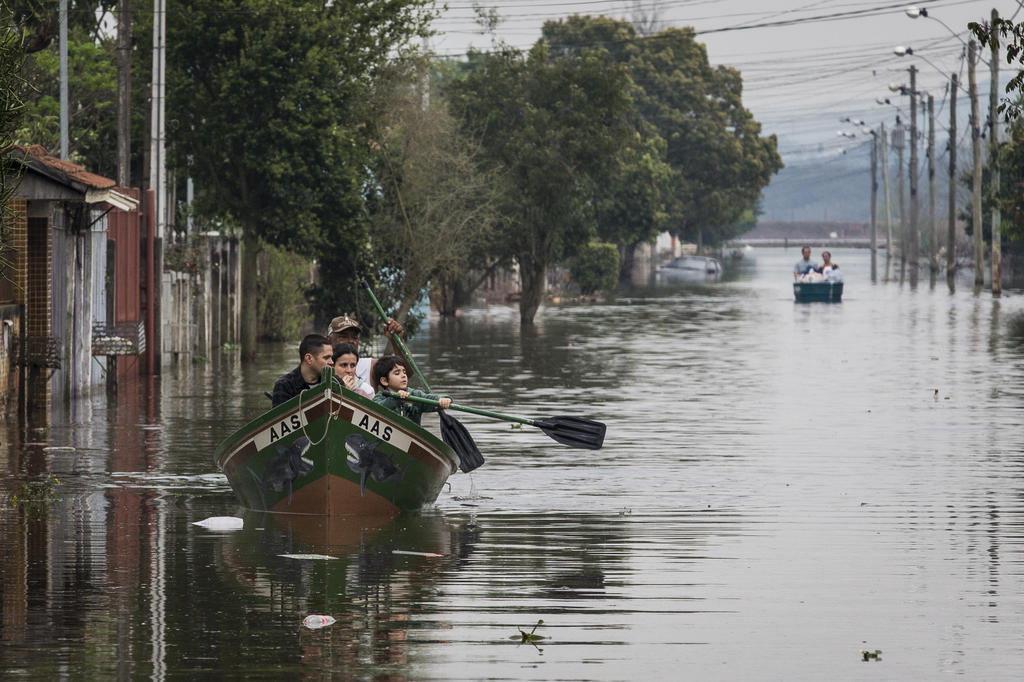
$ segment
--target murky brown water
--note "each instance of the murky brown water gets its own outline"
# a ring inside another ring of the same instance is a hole
[[[1023,298],[1012,292],[999,302],[964,291],[868,283],[866,251],[836,252],[848,281],[843,305],[793,304],[788,274],[797,251],[763,250],[755,269],[716,286],[633,291],[609,305],[549,308],[533,333],[522,334],[513,309],[474,310],[454,324],[435,324],[412,345],[434,383],[466,403],[534,415],[577,413],[607,421],[609,437],[601,452],[567,450],[539,434],[465,416],[489,462],[471,477],[459,474],[433,511],[376,527],[345,521],[303,524],[246,514],[242,532],[212,532],[190,524],[210,516],[241,514],[209,454],[220,439],[267,404],[261,393],[291,363],[292,349],[268,348],[257,367],[241,371],[227,356],[148,386],[124,387],[117,406],[87,400],[43,430],[5,429],[0,446],[0,677],[318,677],[478,679],[928,679],[951,674],[979,680],[1024,678],[1024,369]],[[11,493],[51,472],[59,481],[50,504],[11,507]],[[540,619],[545,640],[534,646],[509,639]],[[338,622],[315,632],[299,626],[309,613],[330,614]],[[281,557],[288,553],[326,553],[336,560],[308,561]],[[860,651],[882,649],[881,662],[863,662]]]

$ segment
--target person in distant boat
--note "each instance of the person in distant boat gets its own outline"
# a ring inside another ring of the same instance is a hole
[[[422,414],[448,408],[451,404],[451,398],[408,388],[408,374],[405,360],[395,355],[385,355],[377,361],[373,369],[374,385],[377,393],[373,401],[397,413],[420,425]],[[403,400],[411,395],[438,401],[440,406],[427,405]],[[395,392],[399,397],[389,396],[386,392]]]
[[[282,403],[319,383],[321,373],[324,368],[333,364],[333,349],[326,337],[318,334],[313,334],[305,336],[299,346],[300,363],[296,368],[280,377],[274,386],[271,398],[274,407]]]
[[[797,262],[793,269],[794,280],[798,280],[802,276],[811,271],[817,271],[817,263],[811,260],[811,247],[804,245],[801,250],[802,259]]]
[[[360,380],[355,374],[359,359],[358,349],[353,344],[341,343],[333,345],[333,358],[335,374],[345,387],[367,398],[372,399],[375,393],[372,387],[369,383]]]
[[[822,265],[814,270],[823,275],[826,281],[833,282],[842,282],[842,277],[838,264],[831,260],[831,253],[827,250],[822,252]]]
[[[359,351],[361,337],[361,327],[354,314],[344,314],[331,320],[326,337],[332,345],[344,343],[352,345]],[[373,367],[375,360],[369,357],[361,357],[357,363],[356,376],[361,382],[375,386],[376,384],[372,380]],[[385,334],[404,334],[404,327],[392,318],[387,319],[385,329]]]

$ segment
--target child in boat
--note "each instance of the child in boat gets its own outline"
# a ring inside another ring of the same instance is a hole
[[[345,387],[371,400],[375,394],[371,385],[358,377],[356,369],[359,362],[359,356],[358,349],[352,344],[341,343],[333,345],[334,373]]]
[[[389,409],[398,413],[419,425],[422,414],[448,408],[452,402],[451,398],[440,396],[415,389],[408,389],[408,375],[405,360],[395,355],[388,355],[379,359],[374,366],[373,375],[376,392],[374,401]],[[429,405],[403,400],[411,395],[438,401],[440,406]],[[387,392],[395,393],[400,397],[387,396]]]

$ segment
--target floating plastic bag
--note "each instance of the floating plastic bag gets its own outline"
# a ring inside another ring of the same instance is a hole
[[[302,621],[302,625],[307,628],[313,630],[327,627],[335,623],[336,619],[328,615],[314,615],[309,615]]]
[[[299,560],[336,560],[337,557],[319,554],[281,554],[280,557]]]
[[[230,531],[243,529],[243,519],[235,517],[215,516],[196,522],[192,524],[211,530],[220,531]]]

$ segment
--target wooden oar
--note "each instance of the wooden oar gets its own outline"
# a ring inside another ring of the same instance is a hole
[[[607,427],[604,423],[573,416],[559,416],[536,419],[514,416],[453,403],[447,408],[491,418],[533,426],[542,430],[550,437],[560,443],[575,448],[596,450],[602,447]],[[405,400],[439,407],[438,401],[410,395]],[[398,398],[397,393],[389,391],[387,395]]]
[[[459,458],[460,462],[460,468],[463,472],[468,473],[484,464],[484,458],[471,435],[463,424],[443,410],[439,410],[439,414],[442,440],[449,445]],[[430,391],[429,385],[417,366],[413,357],[398,334],[388,334],[392,341],[406,359],[415,375],[426,390]],[[382,320],[387,320],[387,315],[371,288],[368,282],[364,280],[362,284]]]

